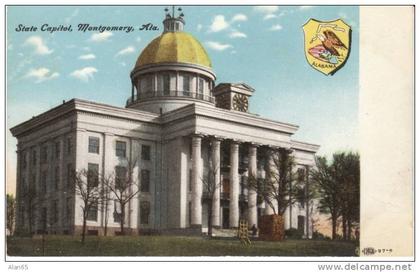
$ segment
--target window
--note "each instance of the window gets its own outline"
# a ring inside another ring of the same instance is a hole
[[[58,159],[59,159],[61,151],[61,147],[60,142],[56,142],[55,145],[55,158]]]
[[[60,167],[58,166],[55,167],[54,176],[54,189],[57,190],[58,190],[58,187],[60,179]]]
[[[41,163],[45,163],[47,162],[48,154],[48,148],[47,146],[43,146],[41,150]]]
[[[121,207],[120,203],[116,200],[114,200],[114,211],[113,215],[114,219],[114,222],[121,222],[122,215],[121,211]]]
[[[303,216],[299,215],[298,218],[298,229],[297,227],[298,232],[302,235],[304,234],[304,230],[305,216]]]
[[[146,77],[145,80],[145,91],[147,92],[151,92],[153,89],[153,76],[150,76],[150,75]]]
[[[71,154],[72,152],[72,140],[69,136],[69,138],[67,138],[67,144],[66,142],[67,150],[67,154]]]
[[[98,178],[99,172],[99,166],[98,164],[88,163],[87,183],[89,187],[97,187],[99,182],[99,176]]]
[[[121,166],[116,166],[115,169],[116,175],[115,179],[115,183],[116,189],[124,190],[125,184],[127,177],[127,170],[125,167]]]
[[[202,95],[204,92],[204,81],[201,77],[199,80],[198,93]]]
[[[142,170],[141,171],[141,192],[149,192],[150,190],[150,171],[145,169],[144,169]]]
[[[70,188],[72,184],[73,180],[73,167],[71,163],[69,164],[67,164],[67,187]]]
[[[151,149],[149,145],[142,145],[141,156],[142,160],[150,160],[150,153]]]
[[[87,216],[87,220],[92,221],[97,221],[98,213],[98,207],[97,203],[95,203],[91,205],[88,211]]]
[[[189,96],[190,90],[190,76],[186,75],[184,75],[183,77],[182,75],[183,83],[183,94],[187,96],[188,94]]]
[[[126,142],[121,141],[117,141],[116,144],[116,155],[117,157],[121,157],[125,158],[126,156]]]
[[[46,193],[47,191],[47,171],[42,171],[41,176],[41,191],[42,193]]]
[[[34,165],[34,167],[37,163],[37,154],[36,150],[33,150],[32,153],[32,165]]]
[[[163,74],[163,91],[165,95],[168,95],[170,92],[170,76],[169,74],[165,74],[164,76]]]
[[[149,224],[150,207],[150,203],[147,201],[141,201],[140,204],[140,224]]]
[[[90,153],[94,153],[99,154],[99,145],[100,141],[98,137],[89,137],[89,141],[88,152]]]

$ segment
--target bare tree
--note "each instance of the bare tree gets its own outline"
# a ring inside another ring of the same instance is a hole
[[[213,222],[213,204],[215,200],[215,194],[219,194],[220,184],[220,167],[216,166],[221,164],[219,162],[213,163],[213,159],[209,159],[209,164],[208,171],[207,175],[201,178],[203,185],[203,189],[205,193],[205,201],[207,202],[207,206],[208,212],[207,211],[208,218],[207,223],[208,221],[208,236],[212,238]],[[219,179],[216,178],[219,176]],[[216,181],[219,180],[219,182]]]
[[[9,231],[10,235],[12,235],[14,231],[15,220],[16,210],[16,200],[14,196],[10,194],[7,194],[7,218],[6,216],[7,224],[7,228]]]
[[[83,219],[82,234],[82,243],[86,242],[85,241],[87,220],[89,213],[92,209],[97,209],[101,199],[101,191],[99,185],[99,177],[98,172],[94,170],[89,170],[83,169],[79,171],[75,171],[73,178],[74,181],[76,194],[80,197],[81,201],[81,206]]]
[[[107,175],[109,176],[102,175],[101,179],[102,181],[102,187],[100,193],[101,211],[103,215],[104,225],[104,236],[107,236],[108,227],[109,213],[108,214],[109,208],[109,203],[111,200],[111,192],[109,188],[111,183],[115,176],[111,175]]]
[[[113,199],[119,204],[121,210],[120,219],[120,227],[121,235],[125,235],[125,230],[124,228],[126,212],[126,206],[130,201],[133,198],[140,192],[140,187],[138,184],[138,179],[134,179],[133,174],[134,169],[137,163],[137,159],[129,159],[128,162],[127,167],[120,166],[116,168],[115,174],[114,178],[109,180],[109,183],[105,185],[109,190]]]
[[[274,151],[270,151],[268,155],[270,158],[269,163],[266,163],[265,178],[258,179],[251,174],[248,178],[247,187],[256,191],[258,194],[272,210],[274,214],[283,215],[289,205],[292,205],[298,201],[302,190],[302,184],[298,181],[296,173],[293,170],[295,166],[295,161],[289,150],[283,149],[279,149]]]
[[[35,223],[37,213],[36,212],[40,206],[41,202],[40,198],[38,196],[36,187],[35,182],[31,182],[28,186],[24,186],[23,189],[22,199],[24,199],[24,203],[23,203],[26,209],[29,223],[28,226],[28,230],[30,236],[34,233],[33,227]]]

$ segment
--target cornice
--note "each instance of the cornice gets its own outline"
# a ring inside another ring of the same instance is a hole
[[[139,121],[157,124],[160,124],[159,118],[158,114],[131,109],[123,108],[104,104],[78,99],[73,99],[69,101],[51,109],[11,128],[12,135],[16,137],[32,129],[41,127],[42,126],[65,116],[81,112],[99,115],[128,120]]]
[[[199,116],[212,119],[219,119],[224,121],[228,121],[250,126],[258,127],[284,133],[291,135],[295,133],[299,127],[296,125],[275,121],[260,117],[256,115],[252,114],[228,110],[223,109],[219,108],[195,104],[193,104],[165,113],[162,117],[162,123],[165,124],[187,116]]]
[[[313,144],[299,141],[293,140],[291,140],[292,148],[292,149],[296,150],[307,151],[305,152],[315,153],[319,150],[320,146],[320,145]]]

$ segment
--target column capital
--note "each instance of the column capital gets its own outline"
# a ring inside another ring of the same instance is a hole
[[[203,138],[205,135],[201,133],[195,133],[190,135],[192,139],[193,138]]]
[[[220,145],[222,140],[224,140],[218,137],[214,137],[214,136],[210,138],[211,142],[211,143]]]

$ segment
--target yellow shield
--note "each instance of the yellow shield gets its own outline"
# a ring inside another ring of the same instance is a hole
[[[312,67],[326,75],[331,75],[333,74],[344,65],[349,56],[351,41],[351,27],[342,20],[340,19],[333,21],[320,21],[311,19],[303,26],[304,36],[305,55],[308,62]]]

